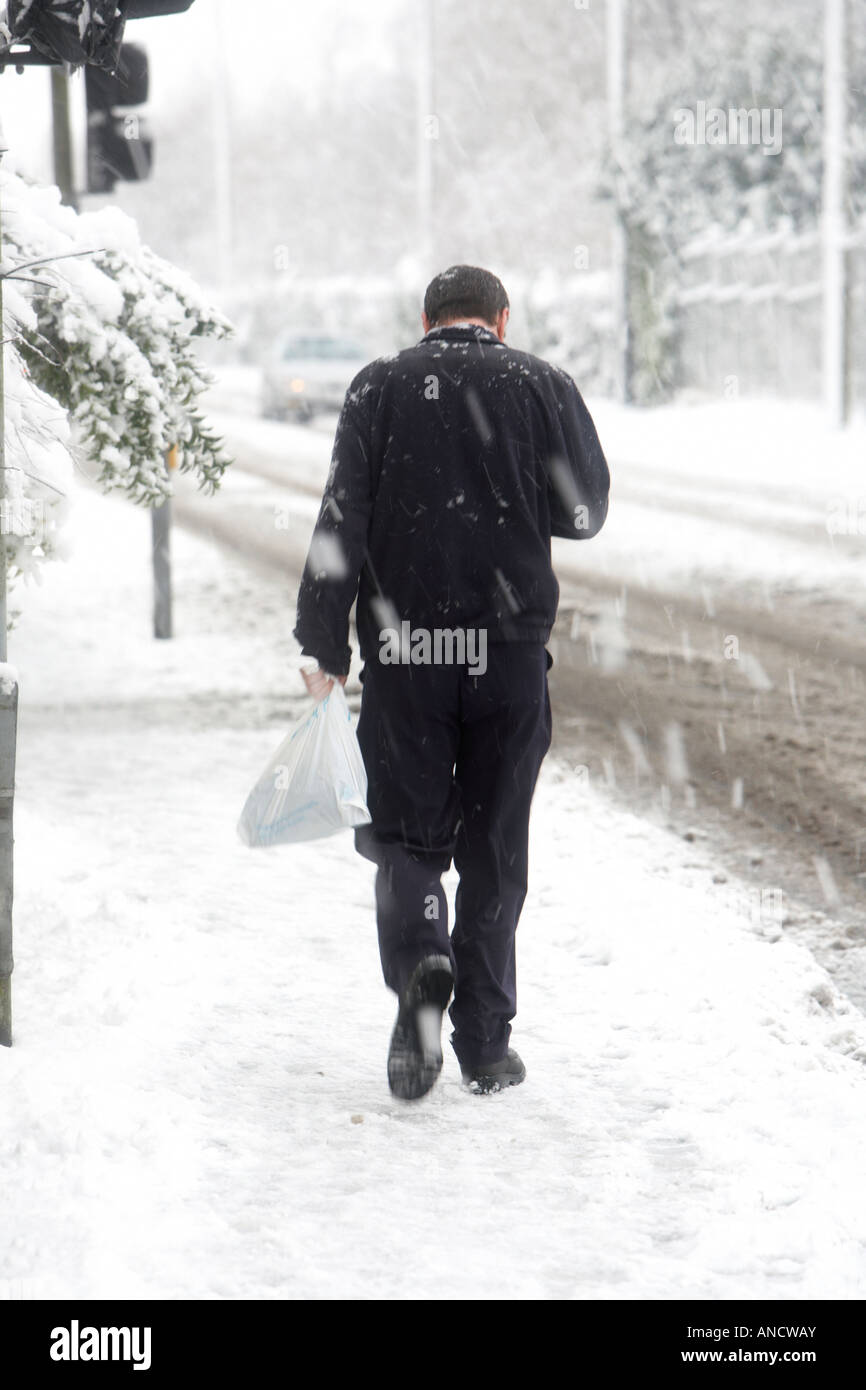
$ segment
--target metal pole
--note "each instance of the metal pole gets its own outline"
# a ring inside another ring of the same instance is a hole
[[[418,41],[417,108],[416,116],[417,132],[417,253],[424,287],[435,272],[433,220],[434,214],[434,172],[435,146],[439,136],[438,117],[435,111],[434,68],[434,0],[421,0],[418,10]]]
[[[13,822],[18,690],[14,670],[4,665],[0,669],[0,1046],[12,1046],[12,989],[13,951],[12,910],[13,902]]]
[[[0,344],[0,661],[5,662],[7,654],[7,605],[6,506],[5,452],[4,348]],[[3,336],[3,282],[0,278],[0,340]],[[5,140],[0,126],[0,164],[6,151]],[[2,256],[2,224],[0,224],[0,256]]]
[[[152,526],[154,592],[154,637],[160,639],[171,639],[173,635],[173,622],[170,545],[171,523],[171,501],[167,497],[161,504],[151,509]],[[166,468],[174,467],[175,450],[171,449],[166,456]]]
[[[613,325],[615,391],[621,402],[628,403],[631,398],[631,342],[629,304],[629,255],[627,226],[617,201],[615,205],[611,247],[611,302]],[[606,77],[609,141],[614,165],[618,166],[624,131],[627,76],[627,0],[607,0]]]
[[[846,224],[846,151],[847,129],[846,0],[825,0],[824,19],[824,95],[822,217],[823,266],[823,394],[829,421],[835,426],[845,425],[848,415],[848,302]]]
[[[14,671],[6,666],[7,644],[6,580],[7,576],[6,529],[5,403],[3,365],[4,348],[0,343],[0,662],[5,663],[0,669],[0,1045],[12,1046],[12,993],[13,945],[12,922],[13,882],[13,813],[18,691]],[[0,326],[3,321],[2,279],[0,279]],[[5,150],[5,142],[0,128],[0,161]],[[0,246],[2,246],[2,227],[0,227]]]
[[[232,243],[233,239],[230,81],[227,54],[227,30],[224,0],[216,0],[213,11],[214,23],[213,33],[215,54],[211,83],[211,96],[215,216],[214,225],[218,284],[222,290],[230,289],[232,278]]]
[[[50,74],[51,84],[54,170],[55,181],[60,190],[62,202],[76,210],[78,206],[74,184],[69,97],[69,80],[66,69],[52,65]]]

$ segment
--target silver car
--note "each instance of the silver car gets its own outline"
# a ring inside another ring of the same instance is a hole
[[[287,336],[279,341],[270,364],[264,368],[262,388],[262,413],[267,419],[307,421],[318,411],[340,411],[346,390],[352,379],[370,359],[358,343],[322,334],[309,333]]]

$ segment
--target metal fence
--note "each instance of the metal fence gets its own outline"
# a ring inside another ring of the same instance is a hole
[[[784,229],[770,234],[706,237],[687,246],[681,254],[679,282],[673,296],[677,323],[679,385],[713,395],[772,395],[784,398],[820,398],[822,387],[821,364],[822,299],[820,238],[817,232],[798,234]],[[852,410],[866,406],[866,237],[861,233],[849,240],[848,332],[849,336],[849,391]]]

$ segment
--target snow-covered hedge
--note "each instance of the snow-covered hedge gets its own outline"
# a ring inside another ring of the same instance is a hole
[[[227,320],[207,303],[193,280],[140,244],[134,221],[113,207],[80,216],[60,203],[57,188],[36,188],[6,172],[1,179],[6,419],[6,499],[3,521],[11,573],[24,571],[55,548],[73,461],[107,490],[122,490],[136,503],[150,505],[171,493],[171,480],[164,467],[165,451],[177,444],[178,468],[195,473],[203,488],[214,489],[230,461],[202,416],[197,400],[212,380],[195,358],[196,338],[225,336],[232,330]]]

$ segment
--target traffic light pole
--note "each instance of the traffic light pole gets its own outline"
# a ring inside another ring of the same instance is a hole
[[[171,527],[171,501],[166,497],[160,505],[151,508],[154,591],[154,637],[158,639],[171,639],[173,634],[172,592],[170,543]],[[176,466],[176,448],[172,447],[166,455],[165,465],[168,471]]]
[[[65,68],[53,65],[50,71],[51,87],[54,177],[61,194],[62,203],[78,211],[78,206],[74,184],[69,94],[69,78]]]
[[[6,596],[7,564],[6,542],[7,524],[5,448],[5,411],[3,361],[3,347],[0,343],[0,1045],[12,1046],[12,1030],[11,979],[13,966],[12,913],[13,889],[13,810],[17,720],[17,681],[13,668],[6,665],[7,647],[6,643],[7,625]],[[3,320],[3,283],[0,277],[0,325]],[[0,128],[0,162],[5,151],[5,142]],[[0,247],[2,247],[2,225],[0,225]]]

